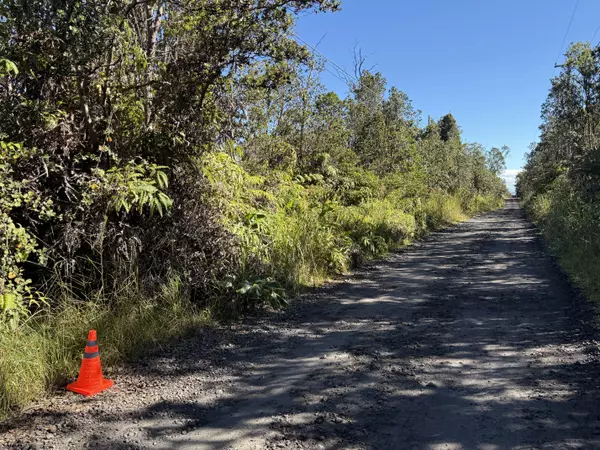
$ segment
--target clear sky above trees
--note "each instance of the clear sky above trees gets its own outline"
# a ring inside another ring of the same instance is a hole
[[[377,69],[386,74],[390,84],[397,86],[409,95],[416,107],[438,118],[450,110],[461,126],[466,140],[479,142],[488,147],[506,144],[512,149],[507,163],[510,170],[523,167],[523,156],[531,142],[537,139],[540,120],[540,108],[547,95],[553,70],[576,0],[507,0],[502,2],[426,0],[416,2],[343,0],[340,13],[303,17],[298,27],[298,35],[317,48],[351,73],[354,45],[358,45],[368,57],[368,66],[377,64]],[[563,51],[570,42],[591,40],[600,25],[600,3],[595,0],[580,0]],[[323,76],[326,84],[340,93],[346,90],[343,82],[327,72]],[[600,41],[600,30],[593,41]],[[336,72],[335,68],[328,64],[330,71]]]

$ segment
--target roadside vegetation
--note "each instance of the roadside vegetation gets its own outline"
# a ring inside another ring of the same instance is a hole
[[[452,114],[422,124],[422,115],[400,89],[389,87],[383,75],[366,69],[359,52],[345,99],[325,89],[318,76],[326,64],[295,39],[294,22],[300,13],[336,11],[338,4],[333,0],[99,1],[6,0],[0,6],[0,415],[25,405],[77,374],[87,330],[98,328],[104,365],[110,365],[215,320],[231,319],[258,307],[282,308],[291,292],[323,281],[410,242],[429,231],[499,207],[507,190],[498,175],[503,169],[507,148],[487,149],[464,140]]]
[[[552,86],[547,100],[543,107],[540,141],[532,145],[524,171],[517,177],[517,193],[523,200],[530,216],[541,228],[551,248],[568,274],[590,299],[596,302],[600,300],[600,173],[600,49],[591,47],[588,43],[575,43],[567,52],[560,74],[552,80]]]

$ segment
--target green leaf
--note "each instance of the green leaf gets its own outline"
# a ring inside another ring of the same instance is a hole
[[[166,207],[164,208],[169,208],[171,207],[173,203],[172,199],[162,192],[158,194],[158,200]]]
[[[161,203],[160,202],[156,202],[154,205],[154,206],[158,212],[161,217],[163,216],[163,207]]]
[[[163,172],[162,171],[158,171],[156,175],[159,186],[162,189],[167,189],[168,187],[168,179],[167,175]]]
[[[17,308],[17,297],[15,294],[11,293],[4,293],[0,298],[2,301],[1,305],[0,303],[0,308],[4,311],[6,311]]]
[[[17,75],[19,72],[17,67],[15,63],[7,59],[2,58],[1,60],[0,58],[0,76],[3,75],[8,75],[12,74]]]
[[[252,285],[246,281],[241,288],[239,288],[236,292],[243,295],[247,293],[252,289]]]

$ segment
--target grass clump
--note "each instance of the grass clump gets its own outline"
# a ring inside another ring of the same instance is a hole
[[[151,298],[134,295],[122,297],[119,302],[110,307],[94,302],[66,302],[50,314],[44,312],[34,315],[15,329],[0,324],[0,418],[25,406],[44,395],[53,387],[62,387],[77,376],[88,332],[91,328],[98,330],[103,364],[110,372],[110,367],[125,360],[134,359],[174,337],[183,335],[210,323],[210,313],[197,309],[181,289],[181,280],[173,276],[162,288],[156,297]]]

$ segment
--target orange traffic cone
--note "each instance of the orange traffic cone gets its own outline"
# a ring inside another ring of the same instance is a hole
[[[68,385],[65,389],[87,396],[91,396],[107,389],[113,385],[113,381],[103,378],[98,346],[96,330],[91,330],[88,335],[88,341],[86,347],[77,381]]]

